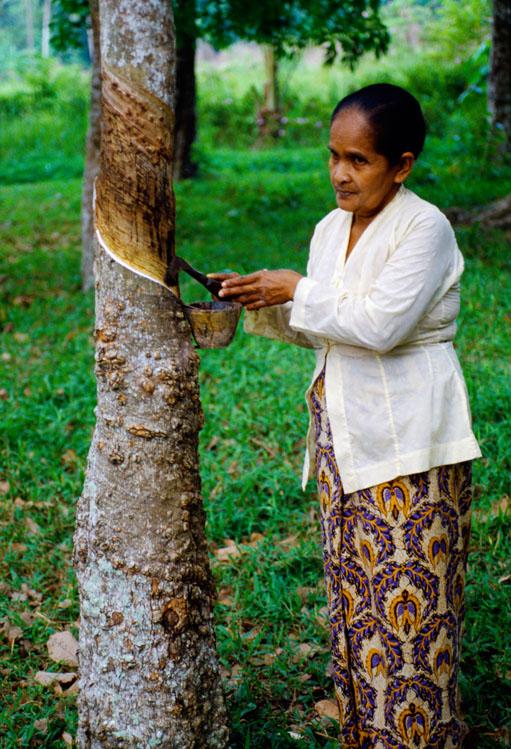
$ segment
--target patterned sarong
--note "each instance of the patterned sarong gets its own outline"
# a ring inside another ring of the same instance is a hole
[[[320,502],[325,580],[330,620],[334,687],[340,713],[341,746],[347,749],[460,749],[467,728],[461,717],[457,682],[464,611],[464,586],[470,525],[471,485],[471,462],[446,465],[345,495],[333,450],[325,399],[323,371],[313,386],[311,397],[316,446],[316,472]]]

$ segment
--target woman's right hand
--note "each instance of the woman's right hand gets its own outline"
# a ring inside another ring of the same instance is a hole
[[[222,273],[209,273],[206,275],[210,278],[217,280],[221,282],[227,279],[236,277],[240,275],[239,273],[235,272],[224,272]],[[212,294],[212,298],[216,301],[225,301],[216,296]]]

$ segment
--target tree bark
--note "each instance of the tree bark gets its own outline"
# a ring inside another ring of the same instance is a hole
[[[84,489],[78,503],[74,555],[80,598],[80,676],[78,746],[85,749],[226,747],[228,735],[212,618],[214,585],[208,563],[197,449],[202,417],[197,376],[198,362],[179,301],[166,288],[126,270],[98,247],[96,265],[96,335],[97,419],[89,454]],[[172,116],[174,101],[174,41],[171,4],[163,0],[146,5],[135,0],[100,0],[103,95],[101,163],[96,192],[103,222],[108,221],[113,239],[129,230],[144,252],[143,242],[156,246],[161,259],[173,253],[174,203],[172,188]]]
[[[511,5],[509,0],[493,0],[492,44],[488,85],[488,101],[491,120],[492,132],[501,139],[502,151],[509,155],[511,151]]]
[[[176,76],[176,111],[175,132],[174,175],[177,179],[192,178],[198,171],[197,165],[192,159],[192,148],[195,141],[197,129],[195,60],[196,56],[196,37],[185,30],[178,30]]]
[[[82,191],[81,220],[82,253],[81,266],[82,288],[84,292],[88,291],[94,286],[94,262],[95,250],[93,204],[93,192],[94,182],[99,170],[99,165],[101,122],[101,76],[100,53],[99,18],[99,0],[90,0],[91,34],[91,49],[92,69],[89,124],[86,141],[85,162]]]

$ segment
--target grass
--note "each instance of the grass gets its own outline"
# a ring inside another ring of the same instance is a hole
[[[37,150],[33,130],[25,132],[25,151],[13,146],[3,166],[4,187],[0,188],[0,492],[0,534],[2,549],[0,594],[2,701],[0,712],[1,747],[64,747],[63,732],[76,732],[75,698],[34,684],[37,670],[59,670],[47,657],[46,642],[51,633],[69,628],[76,633],[78,609],[71,557],[75,502],[79,495],[94,418],[95,393],[92,340],[93,298],[80,292],[78,145],[84,129],[81,119],[67,153],[58,149],[65,139],[56,117],[53,137],[48,129]],[[225,677],[235,747],[337,747],[335,725],[315,719],[314,703],[332,696],[331,678],[326,675],[328,648],[317,501],[312,484],[302,494],[299,479],[307,418],[303,396],[313,366],[310,352],[251,337],[240,331],[229,350],[202,352],[201,387],[206,421],[201,436],[201,459],[208,534],[219,595],[216,613],[218,646]],[[458,347],[471,399],[475,429],[485,457],[474,464],[474,518],[467,586],[467,611],[461,682],[464,708],[480,749],[504,746],[511,704],[511,647],[504,634],[509,630],[509,569],[511,512],[507,502],[510,440],[509,338],[506,306],[511,294],[509,254],[505,234],[473,228],[457,234],[466,258]],[[325,170],[326,144],[256,150],[207,147],[207,137],[200,148],[202,177],[177,186],[179,252],[202,268],[248,270],[264,266],[304,269],[312,227],[333,205]],[[412,187],[441,205],[480,203],[511,190],[510,170],[499,166],[502,180],[497,187],[491,167],[473,177],[478,155],[457,153],[456,139],[433,137]],[[231,539],[242,545],[242,555],[220,564],[213,552]],[[190,284],[184,290],[189,299],[202,293]],[[301,732],[304,740],[298,743],[289,732]],[[58,165],[45,174],[43,163]]]

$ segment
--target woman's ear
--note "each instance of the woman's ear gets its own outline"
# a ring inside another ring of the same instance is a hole
[[[395,175],[394,181],[399,184],[404,182],[409,175],[412,170],[415,160],[414,154],[411,152],[404,152],[401,156],[398,163],[398,170]]]

